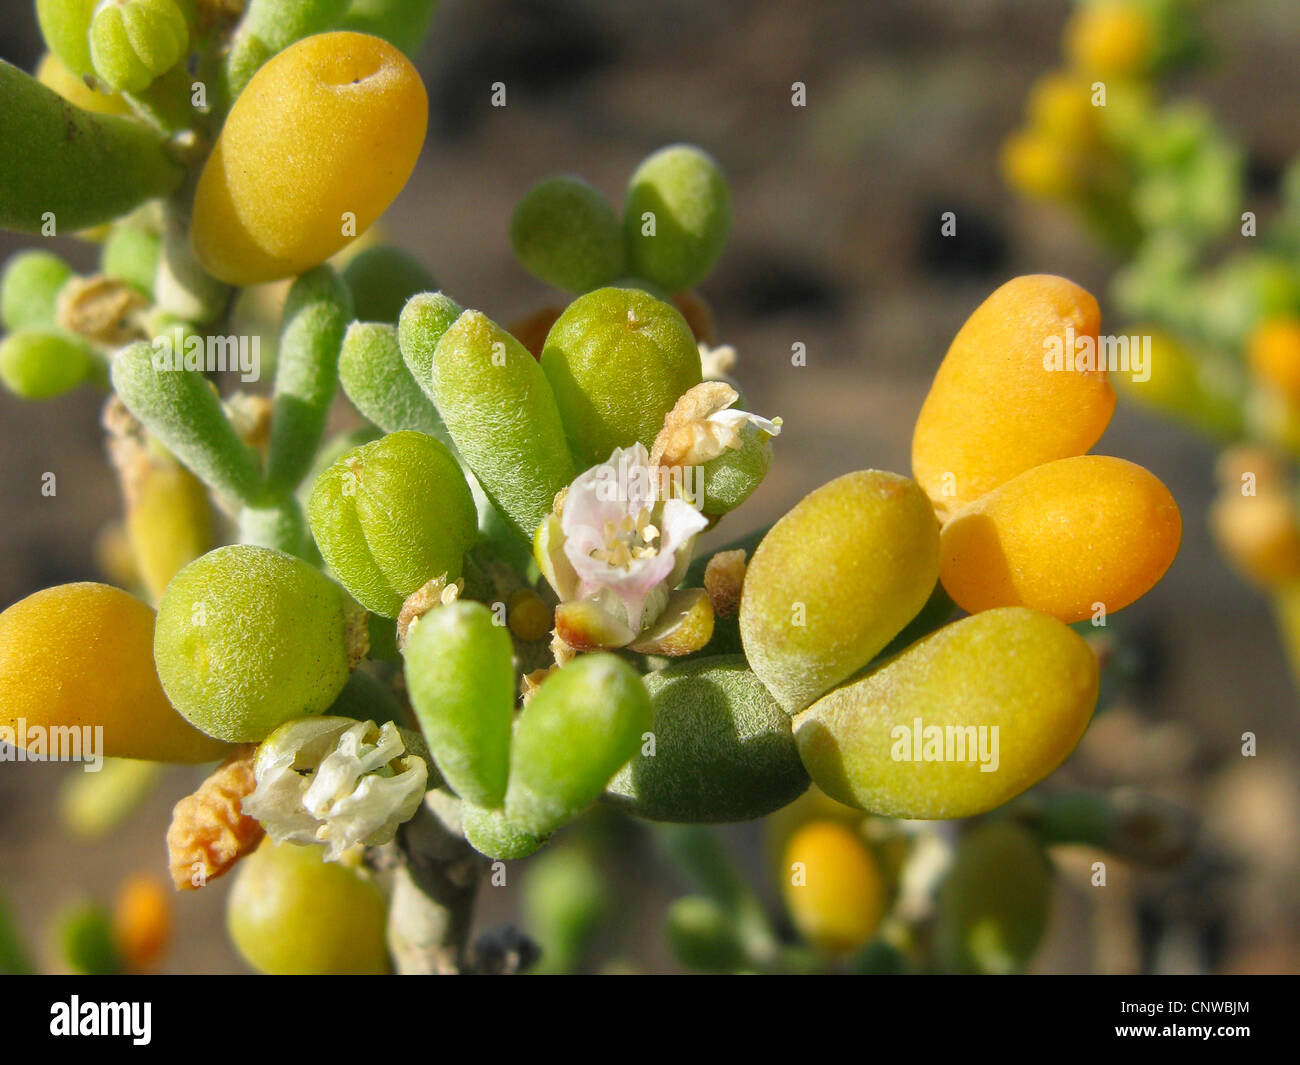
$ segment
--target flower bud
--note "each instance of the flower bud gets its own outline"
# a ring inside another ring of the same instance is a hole
[[[364,606],[382,616],[396,619],[407,597],[437,576],[453,581],[460,576],[464,555],[477,534],[477,513],[462,471],[446,447],[432,437],[404,430],[348,452],[316,480],[308,507],[310,524],[320,550],[335,575]]]
[[[184,15],[174,0],[103,0],[96,7],[89,29],[91,61],[97,76],[114,90],[135,93],[143,92],[161,75],[175,66],[186,53],[189,43],[189,28]]]

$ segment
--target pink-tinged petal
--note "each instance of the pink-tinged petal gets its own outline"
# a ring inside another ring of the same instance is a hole
[[[542,568],[565,601],[574,599],[592,602],[637,632],[657,619],[668,597],[670,577],[677,581],[689,557],[695,535],[707,526],[707,519],[689,504],[676,498],[657,504],[659,483],[644,445],[638,443],[628,448],[615,449],[608,461],[581,474],[568,489],[559,519],[543,524],[538,543],[543,533],[562,542],[562,552],[540,552],[555,562]],[[572,583],[565,580],[563,561],[572,571]]]
[[[708,526],[708,519],[694,507],[682,500],[673,499],[666,502],[663,507],[660,532],[662,544],[660,554],[674,554]],[[673,569],[671,563],[665,575]]]

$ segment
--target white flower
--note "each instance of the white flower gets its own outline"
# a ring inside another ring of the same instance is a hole
[[[582,473],[569,488],[560,520],[564,554],[578,579],[575,598],[593,600],[637,634],[657,617],[667,599],[671,578],[688,564],[695,536],[707,526],[707,518],[681,498],[668,498],[643,444],[637,443],[629,448],[615,449],[608,462]]]
[[[322,843],[327,846],[326,858],[333,861],[354,844],[379,845],[392,841],[399,825],[414,816],[426,792],[427,767],[423,759],[408,752],[406,743],[394,723],[360,722],[340,717],[300,718],[280,726],[260,745],[255,762],[256,789],[242,801],[243,810],[260,821],[275,842]]]

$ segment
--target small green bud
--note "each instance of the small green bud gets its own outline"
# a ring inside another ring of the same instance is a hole
[[[185,16],[173,0],[101,0],[94,12],[89,31],[91,61],[97,76],[115,91],[139,93],[148,88],[155,79],[175,66],[185,55],[189,44],[189,29]]]
[[[602,195],[584,181],[567,175],[543,179],[527,192],[516,207],[510,223],[510,236],[517,257],[528,272],[542,281],[570,292],[581,293],[608,283],[622,274],[625,268],[625,252],[620,221],[614,209]]]
[[[332,572],[364,606],[382,616],[396,618],[407,596],[438,576],[453,582],[460,574],[465,551],[472,545],[477,531],[477,513],[459,466],[446,447],[430,436],[410,431],[391,434],[347,453],[317,479],[308,504],[309,522],[317,543]]]
[[[342,276],[351,291],[354,317],[361,322],[381,322],[396,326],[402,309],[408,300],[418,294],[433,291],[437,285],[429,271],[413,256],[399,248],[387,244],[364,249],[345,265]]]
[[[54,325],[59,291],[72,275],[71,267],[54,253],[37,250],[28,250],[16,254],[8,260],[0,277],[0,322],[11,332],[26,328],[42,328]]]
[[[614,449],[640,442],[649,448],[663,426],[666,415],[685,391],[701,382],[701,362],[696,342],[682,315],[672,306],[636,289],[604,288],[577,298],[553,325],[546,340],[540,361],[559,407],[574,456],[586,468],[608,460]]]
[[[628,664],[609,652],[583,655],[546,679],[519,716],[511,752],[511,765],[506,800],[506,817],[530,834],[546,835],[568,822],[599,797],[615,772],[636,753],[653,720],[649,696],[640,676]]]
[[[809,777],[800,760],[787,715],[746,665],[742,655],[682,661],[644,677],[653,710],[653,747],[643,743],[638,754],[618,772],[607,789],[607,798],[642,819],[680,823],[712,823],[744,821],[763,817],[793,801],[808,788]]]
[[[405,649],[405,673],[409,695],[436,764],[447,784],[463,799],[484,807],[499,807],[505,798],[515,701],[515,678],[512,641],[506,628],[495,623],[493,612],[479,602],[461,601],[432,609],[409,628]]]
[[[0,380],[9,391],[23,399],[32,400],[48,399],[64,394],[85,380],[94,365],[94,355],[87,345],[70,335],[43,329],[27,329],[11,334],[0,341]]]
[[[305,507],[310,497],[311,491],[319,477],[345,454],[363,445],[378,440],[385,434],[373,425],[364,425],[351,431],[338,433],[323,442],[303,483],[296,494]]]
[[[189,564],[171,580],[158,606],[153,652],[161,685],[175,709],[205,733],[234,742],[259,742],[281,723],[299,717],[323,713],[343,690],[351,668],[349,632],[361,620],[341,589],[312,566],[285,553],[244,545],[218,548]]]
[[[676,292],[693,287],[709,274],[724,248],[730,232],[731,216],[730,194],[727,183],[715,161],[700,149],[687,145],[676,145],[659,150],[645,159],[630,178],[623,218],[632,272]]]

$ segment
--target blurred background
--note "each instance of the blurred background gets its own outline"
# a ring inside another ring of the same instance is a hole
[[[748,409],[786,419],[770,477],[713,538],[720,543],[774,520],[811,488],[847,471],[874,466],[908,473],[911,427],[934,371],[959,324],[992,289],[1017,273],[1058,272],[1101,295],[1115,265],[1063,215],[1016,200],[999,179],[997,146],[1018,121],[1028,85],[1056,61],[1066,0],[655,0],[444,0],[420,66],[431,92],[431,132],[416,174],[381,224],[388,239],[417,255],[455,298],[507,323],[557,298],[515,264],[506,227],[515,200],[541,175],[579,172],[617,203],[628,174],[648,151],[678,139],[701,145],[720,161],[733,184],[733,241],[703,293],[714,305],[721,340],[736,347]],[[1204,441],[1122,404],[1099,449],[1144,463],[1170,486],[1184,513],[1183,549],[1162,584],[1112,623],[1137,668],[1052,784],[1138,785],[1200,814],[1207,834],[1201,857],[1161,872],[1112,863],[1106,888],[1088,885],[1088,855],[1057,852],[1058,890],[1036,972],[1300,971],[1300,725],[1296,693],[1265,602],[1228,572],[1210,543],[1204,515],[1213,493],[1212,448]],[[96,535],[121,507],[104,455],[96,395],[85,389],[41,405],[0,396],[0,606],[54,583],[98,578]],[[165,874],[164,833],[172,803],[196,784],[193,774],[175,769],[111,839],[78,842],[59,826],[53,799],[69,767],[0,764],[0,881],[28,945],[52,967],[46,932],[52,913],[81,895],[109,899],[115,882],[139,869]],[[1294,0],[1240,0],[1210,6],[1216,61],[1181,87],[1206,101],[1252,152],[1259,173],[1276,172],[1300,147],[1300,24]],[[672,972],[661,930],[665,905],[685,888],[642,830],[600,824],[619,841],[601,859],[615,905],[585,964]],[[175,972],[246,972],[221,929],[225,881],[176,901],[176,937],[163,969]],[[0,57],[32,70],[42,50],[30,3],[0,5]],[[776,898],[761,825],[740,825],[723,833],[760,895]],[[515,920],[526,861],[502,888],[484,887],[483,926]],[[56,250],[80,270],[94,267],[95,248],[59,237]],[[0,233],[0,258],[33,242]],[[1258,736],[1258,757],[1241,757],[1242,732]],[[507,107],[490,106],[492,83],[506,84]],[[41,496],[41,474],[57,474],[57,496]],[[956,237],[939,234],[944,211],[956,213]],[[791,106],[793,82],[806,84],[807,106]],[[794,343],[806,344],[807,366],[790,365]]]

